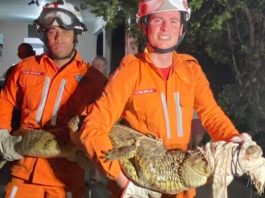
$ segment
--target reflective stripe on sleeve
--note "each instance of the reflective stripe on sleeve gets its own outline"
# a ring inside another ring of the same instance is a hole
[[[15,198],[16,194],[18,190],[18,187],[16,186],[15,185],[12,189],[10,196],[10,198]]]
[[[54,107],[52,115],[51,124],[51,125],[55,126],[56,124],[57,119],[57,115],[60,105],[62,98],[62,97],[66,83],[66,80],[64,79],[62,79],[58,92],[58,93]]]
[[[51,81],[50,77],[47,77],[46,75],[45,79],[44,86],[43,88],[41,101],[37,111],[36,118],[37,123],[39,123],[42,117],[43,113],[43,112],[47,98],[50,85]]]

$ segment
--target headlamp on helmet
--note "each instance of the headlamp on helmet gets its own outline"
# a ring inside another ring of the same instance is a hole
[[[84,23],[82,23],[82,18],[79,9],[72,5],[72,4],[64,2],[64,1],[60,2],[58,1],[53,3],[49,3],[44,6],[42,11],[39,17],[34,22],[37,26],[37,27],[40,31],[44,31],[55,26],[61,27],[65,29],[75,30],[76,32],[80,34],[83,32],[87,31],[87,29]]]

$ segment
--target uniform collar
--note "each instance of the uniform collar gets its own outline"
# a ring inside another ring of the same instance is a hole
[[[185,67],[186,64],[183,62],[185,62],[183,56],[184,55],[179,54],[175,51],[173,51],[172,62],[173,67],[172,68],[172,72],[176,73],[179,78],[184,82],[187,83],[191,83],[191,80],[186,76],[188,76]],[[149,53],[147,48],[145,48],[144,53],[145,60],[149,63],[155,68],[156,68],[153,64],[150,57],[150,53]]]
[[[187,83],[185,84],[189,84],[193,82],[192,81],[189,77],[189,75],[187,71],[187,61],[186,63],[185,59],[182,54],[178,54],[177,52],[174,52],[173,57],[173,62],[172,60],[173,68],[173,72],[175,72],[181,81]]]
[[[178,65],[180,64],[176,64],[180,61],[179,58],[180,60],[179,54],[175,51],[172,52],[173,54],[172,58],[173,56],[172,65]],[[150,54],[147,48],[144,49],[144,54],[145,60],[149,63],[153,64],[153,63],[150,57]]]
[[[153,64],[151,60],[150,55],[146,46],[144,50],[144,55],[145,59],[148,63],[152,63]]]
[[[79,52],[77,50],[75,56],[73,59],[73,61],[76,61],[82,63],[83,61],[83,60]],[[46,60],[44,59],[51,61],[49,62],[53,62],[53,60],[49,57],[47,53],[44,53],[41,59],[44,60]]]
[[[76,53],[73,59],[69,64],[70,64],[74,61],[78,62],[76,63],[78,64],[82,64],[84,61],[81,56],[79,52],[77,50]],[[53,65],[53,60],[49,57],[47,53],[44,53],[42,56],[40,61],[42,62],[44,61],[48,61],[52,63]]]

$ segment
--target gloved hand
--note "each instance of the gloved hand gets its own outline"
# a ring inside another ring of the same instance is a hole
[[[246,133],[241,133],[240,135],[232,137],[230,140],[232,142],[241,144],[242,143],[245,141],[250,140],[252,139],[250,135]]]
[[[11,161],[22,159],[23,157],[14,150],[14,145],[22,140],[22,136],[11,136],[7,129],[0,129],[0,154],[4,160]]]
[[[129,181],[128,182],[122,194],[121,198],[161,198],[162,194],[158,192],[135,185],[133,182]]]

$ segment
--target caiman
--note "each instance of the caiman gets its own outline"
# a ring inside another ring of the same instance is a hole
[[[56,139],[55,135],[50,132],[44,130],[38,129],[34,129],[22,135],[22,141],[19,142],[15,144],[15,151],[19,153],[20,155],[25,156],[38,157],[49,158],[62,157],[66,157],[70,156],[73,152],[77,150],[74,145],[70,144],[60,144],[58,140]]]
[[[172,150],[166,150],[161,140],[152,135],[145,135],[125,126],[119,125],[114,125],[109,134],[109,136],[113,145],[113,149],[105,152],[105,159],[110,161],[113,160],[119,160],[123,171],[126,176],[135,183],[145,188],[148,188],[162,193],[171,194],[175,194],[192,187],[197,187],[206,184],[209,177],[213,177],[213,198],[227,198],[227,187],[232,180],[234,175],[240,176],[244,174],[250,175],[251,179],[259,193],[262,193],[265,185],[265,160],[262,156],[262,150],[250,137],[246,137],[243,145],[221,141],[217,142],[210,142],[202,147],[198,147],[194,150],[184,151],[176,149]],[[15,144],[15,150],[23,156],[43,157],[47,158],[54,157],[64,157],[68,158],[76,154],[77,148],[74,144],[60,144],[52,133],[44,130],[34,130],[24,134],[21,142]],[[69,121],[68,126],[70,129],[70,135],[73,142],[78,143],[80,139],[76,135],[80,125],[80,120],[77,116]],[[91,162],[86,159],[82,167],[90,167]]]
[[[172,150],[166,150],[161,140],[151,135],[145,135],[125,126],[115,125],[111,130],[109,134],[113,147],[112,150],[105,152],[104,158],[108,161],[115,160],[119,160],[122,169],[125,175],[132,181],[140,186],[156,191],[167,194],[176,194],[189,188],[194,187],[198,187],[208,183],[212,183],[212,198],[228,198],[227,187],[235,176],[249,175],[259,194],[263,192],[265,184],[265,160],[262,156],[262,149],[248,135],[243,136],[244,140],[241,144],[230,142],[221,141],[213,142],[209,142],[205,145],[192,150],[184,151],[176,149]]]
[[[191,187],[197,187],[206,183],[208,177],[211,173],[211,169],[209,167],[208,162],[201,149],[199,148],[195,150],[187,152],[180,150],[173,150],[167,151],[163,144],[163,142],[151,134],[147,136],[128,127],[116,124],[114,125],[109,134],[113,146],[113,150],[105,152],[105,159],[109,161],[118,159],[125,174],[125,175],[137,184],[146,188],[169,194],[175,194]],[[80,129],[80,118],[76,116],[69,121],[68,126],[74,133]],[[72,138],[74,142],[79,141]]]
[[[200,148],[194,149],[196,150],[186,152],[178,149],[172,150],[168,150],[164,147],[163,142],[152,135],[144,135],[130,128],[120,125],[115,125],[112,129],[109,135],[114,149],[104,153],[106,161],[115,160],[119,160],[123,171],[125,175],[138,185],[160,192],[170,194],[175,194],[193,187],[197,187],[205,184],[212,171],[209,166],[206,158]]]
[[[225,141],[209,142],[204,145],[193,150],[185,151],[176,149],[172,150],[166,150],[162,141],[153,135],[145,135],[123,125],[114,125],[109,134],[113,146],[112,150],[104,152],[105,154],[104,158],[108,161],[115,160],[119,160],[122,169],[125,175],[132,181],[138,185],[156,191],[167,194],[175,194],[192,187],[198,187],[210,182],[212,185],[212,198],[228,198],[227,187],[235,176],[249,175],[259,194],[262,194],[265,184],[265,160],[262,156],[262,149],[247,134],[244,136],[244,142],[240,144]],[[70,120],[68,125],[74,135],[80,127],[80,120],[77,116]],[[74,142],[81,140],[77,139]]]
[[[48,158],[66,158],[71,160],[72,161],[77,161],[82,168],[83,167],[86,166],[87,160],[84,151],[82,151],[70,141],[66,144],[62,144],[56,139],[55,135],[51,132],[40,129],[34,129],[32,130],[27,130],[27,132],[26,133],[22,133],[22,140],[14,145],[14,148],[16,152],[23,156],[37,157]],[[3,167],[6,162],[3,158],[0,162],[0,169]],[[20,134],[19,130],[23,130],[25,129],[19,129],[15,132]],[[77,154],[79,159],[77,160]]]

